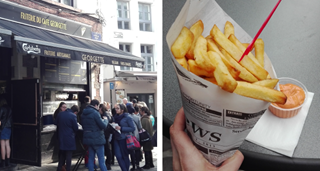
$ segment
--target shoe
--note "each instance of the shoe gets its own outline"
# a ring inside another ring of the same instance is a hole
[[[5,160],[2,160],[1,165],[2,169],[3,168],[7,167],[5,165]]]
[[[150,169],[150,166],[148,165],[146,165],[141,168],[145,169]]]
[[[5,162],[5,166],[8,167],[12,166],[11,165],[10,162],[10,158],[6,158]]]
[[[110,165],[106,165],[107,169],[108,170],[112,170]]]
[[[135,168],[131,168],[130,171],[135,171],[136,169]]]

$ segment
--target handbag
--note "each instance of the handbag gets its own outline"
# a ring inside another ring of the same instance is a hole
[[[151,141],[152,138],[146,130],[142,129],[139,131],[140,142],[143,143],[150,141]]]
[[[137,141],[136,137],[132,135],[126,135],[126,139],[127,147],[128,150],[132,150],[139,149],[141,147],[139,141]]]

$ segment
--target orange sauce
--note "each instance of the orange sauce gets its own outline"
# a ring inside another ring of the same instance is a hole
[[[289,84],[290,83],[286,84],[280,84],[280,91],[284,93],[287,97],[287,100],[285,104],[284,105],[272,103],[275,107],[276,106],[287,109],[293,108],[301,105],[302,104],[303,104],[305,98],[305,94],[304,90],[300,87],[293,84]]]

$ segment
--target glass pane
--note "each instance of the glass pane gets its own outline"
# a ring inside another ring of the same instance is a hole
[[[124,29],[129,29],[129,22],[124,22]]]
[[[149,24],[145,23],[145,31],[152,31],[151,28],[151,24]]]
[[[143,19],[143,12],[139,12],[139,19]]]
[[[153,47],[151,46],[147,46],[147,53],[153,53]]]
[[[117,2],[117,9],[120,9],[121,11],[121,2]]]
[[[151,12],[151,8],[150,5],[146,5],[147,7],[147,11],[145,12]]]
[[[140,31],[144,31],[143,23],[140,23],[139,26]]]
[[[129,18],[129,11],[124,11],[124,15],[123,18]]]
[[[122,18],[122,14],[121,10],[118,10],[118,18]]]
[[[71,4],[70,0],[63,0],[63,4],[70,5],[71,5]]]
[[[118,29],[123,29],[122,26],[122,21],[118,21]]]
[[[147,64],[151,64],[151,62],[152,62],[150,57],[148,57],[147,56],[146,61]]]
[[[124,10],[127,10],[128,8],[128,2],[123,2],[123,6]]]
[[[143,5],[139,3],[139,12],[142,12],[143,10]]]
[[[151,13],[146,13],[146,20],[149,20],[150,22],[151,18]]]
[[[148,65],[147,71],[152,71],[152,66],[150,65]]]
[[[131,52],[130,47],[130,45],[125,45],[126,47],[126,52]]]
[[[148,20],[148,13],[146,11],[144,14],[144,20]]]
[[[143,10],[144,12],[148,12],[148,5],[144,4],[143,6]]]
[[[121,44],[119,44],[119,49],[123,51],[123,45]]]

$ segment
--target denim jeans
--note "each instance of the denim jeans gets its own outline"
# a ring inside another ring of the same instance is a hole
[[[122,171],[129,171],[130,164],[129,155],[127,148],[126,139],[122,139],[124,140],[114,140],[114,149],[117,160],[120,166]]]
[[[89,149],[89,154],[88,167],[89,171],[94,171],[94,161],[95,155],[96,153],[98,158],[100,169],[102,171],[107,171],[106,164],[105,166],[104,149],[104,145],[91,145],[90,147],[89,145],[88,151]]]

